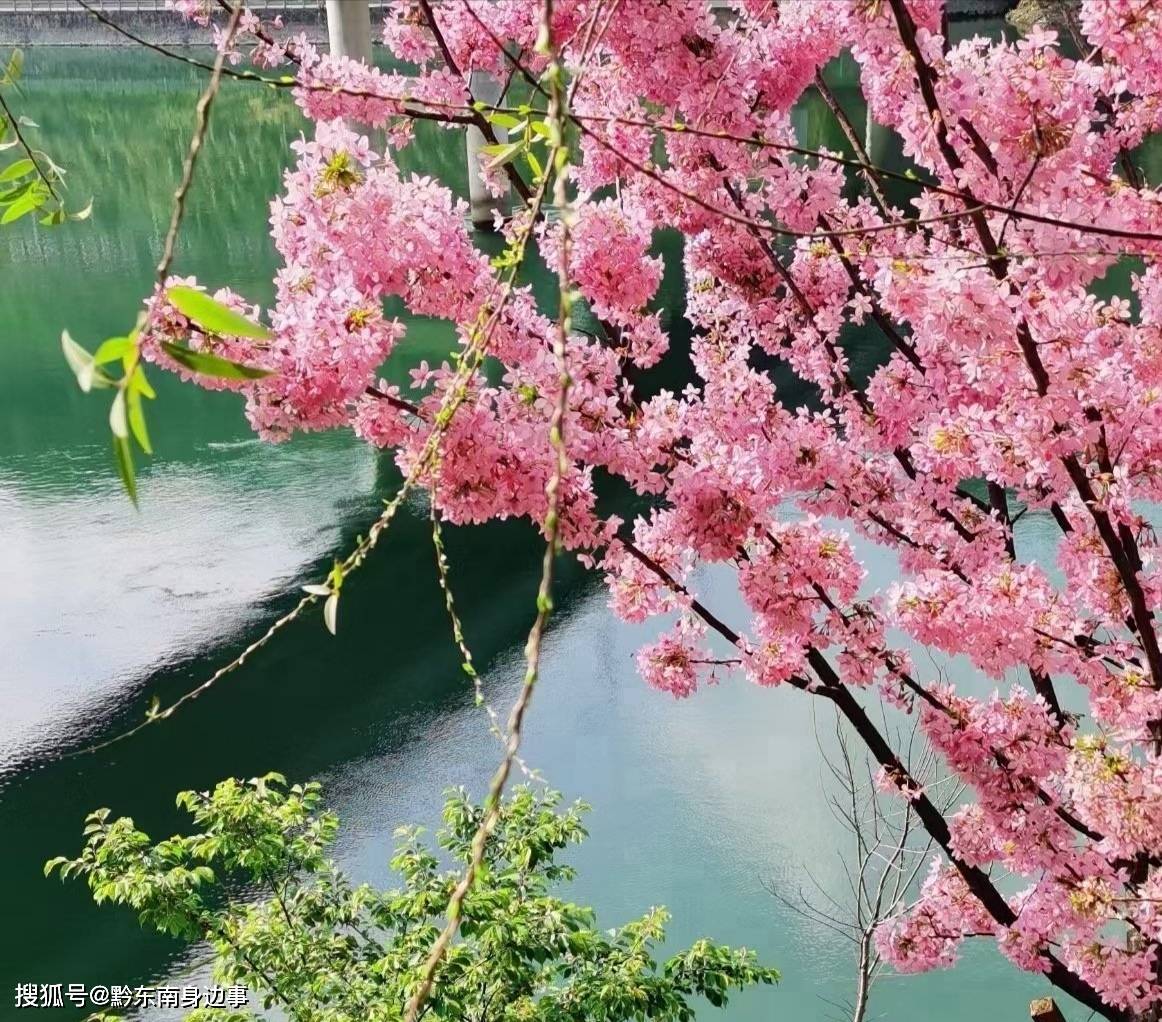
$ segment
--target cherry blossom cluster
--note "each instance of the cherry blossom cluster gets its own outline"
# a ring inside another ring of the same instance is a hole
[[[950,965],[965,939],[983,937],[1105,1018],[1128,1019],[1162,1003],[1162,657],[1155,618],[1162,577],[1149,511],[1162,497],[1162,197],[1135,163],[1135,149],[1162,125],[1162,14],[1154,0],[1084,0],[1074,39],[1038,28],[1018,39],[950,38],[941,0],[740,0],[719,13],[700,0],[645,4],[555,0],[551,23],[569,72],[575,222],[568,267],[559,267],[553,218],[533,226],[551,269],[563,270],[596,325],[568,338],[567,469],[559,502],[564,546],[604,573],[615,614],[666,623],[636,659],[647,682],[680,698],[734,672],[760,685],[789,685],[836,704],[880,763],[885,786],[910,803],[942,852],[912,907],[880,928],[880,950],[902,972]],[[552,321],[526,285],[501,300],[501,271],[475,246],[463,203],[444,182],[400,171],[393,154],[410,143],[414,117],[488,129],[490,114],[468,90],[473,71],[520,80],[534,110],[544,106],[536,44],[542,5],[520,0],[434,4],[401,0],[388,7],[381,40],[414,74],[379,71],[246,21],[261,61],[291,60],[314,137],[298,142],[270,221],[281,260],[269,342],[201,335],[161,298],[143,350],[168,365],[160,340],[176,340],[270,370],[264,379],[235,381],[255,430],[274,441],[304,430],[349,427],[411,470],[436,430],[439,456],[421,479],[442,517],[464,524],[518,516],[542,526],[554,457],[546,436],[562,382],[552,356]],[[849,122],[846,153],[810,150],[794,112],[809,91],[847,118],[821,73],[841,53],[852,55],[872,118],[897,136],[912,170],[902,176],[873,166]],[[879,698],[918,716],[925,734],[973,797],[945,819],[864,710]],[[660,230],[680,231],[690,343],[672,344],[657,296],[665,267],[654,247]],[[455,326],[457,341],[439,366],[414,356],[407,325],[383,312],[385,299]],[[734,572],[746,617],[728,621],[698,593],[709,566]],[[459,363],[488,320],[487,359],[452,417],[441,415]],[[1034,557],[1017,522],[1026,515],[1058,530],[1055,558]],[[895,553],[898,577],[876,589],[860,552],[874,543]],[[489,168],[494,186],[532,194],[534,161]],[[908,653],[918,645],[945,654],[942,676]],[[380,379],[387,361],[410,373],[407,387]],[[184,15],[213,20],[209,4],[179,0]],[[371,146],[368,129],[386,131],[386,152]],[[215,293],[241,311],[252,312],[238,295]]]

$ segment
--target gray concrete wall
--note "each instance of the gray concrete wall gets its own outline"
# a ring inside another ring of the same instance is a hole
[[[126,45],[130,41],[79,7],[73,10],[48,13],[0,12],[0,47],[46,45],[87,46]],[[174,12],[162,10],[109,13],[108,18],[151,43],[169,46],[210,44],[212,39],[209,31],[187,21]],[[325,19],[320,11],[289,11],[283,15],[284,24],[293,34],[304,30],[313,41],[325,42],[327,37]]]

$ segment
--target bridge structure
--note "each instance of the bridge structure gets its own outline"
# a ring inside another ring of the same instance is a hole
[[[326,9],[326,0],[247,0],[247,7],[262,15],[271,16],[281,14],[299,17],[312,14],[322,17]],[[0,15],[67,14],[82,10],[75,0],[0,0]],[[1000,16],[1015,5],[1015,0],[948,0],[950,14],[954,17],[979,17]],[[117,15],[161,13],[166,11],[166,0],[86,0],[94,7],[109,15]],[[712,8],[730,9],[730,0],[706,0]],[[373,10],[388,6],[386,0],[365,0]],[[359,0],[341,0],[345,3],[355,3]],[[653,0],[639,0],[639,2],[653,2]]]

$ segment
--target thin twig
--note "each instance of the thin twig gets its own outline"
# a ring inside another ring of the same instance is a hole
[[[539,677],[542,641],[553,606],[552,591],[559,536],[560,489],[568,467],[564,430],[570,384],[565,345],[571,328],[570,223],[565,169],[559,158],[565,152],[563,138],[565,96],[563,74],[551,40],[552,0],[544,0],[543,27],[550,55],[549,76],[551,95],[549,120],[556,137],[550,153],[545,176],[555,171],[554,201],[560,211],[559,310],[554,351],[559,373],[559,392],[550,423],[549,444],[555,455],[554,468],[546,486],[547,508],[544,521],[546,542],[537,597],[537,612],[526,643],[526,669],[523,683],[509,715],[505,753],[494,773],[484,805],[484,814],[472,840],[470,859],[447,905],[447,922],[428,955],[419,985],[407,1005],[404,1022],[416,1022],[434,988],[436,973],[460,925],[464,902],[484,861],[488,840],[499,819],[504,789],[520,747],[523,722]]]
[[[28,159],[32,162],[37,174],[48,189],[53,198],[59,205],[61,201],[60,197],[53,186],[51,175],[47,174],[41,167],[37,155],[37,151],[31,147],[21,130],[18,117],[14,114],[0,90],[0,108],[11,125],[17,141]]]
[[[178,233],[185,213],[186,204],[197,163],[209,125],[209,112],[219,89],[226,56],[238,27],[242,12],[242,6],[236,8],[229,21],[224,42],[216,57],[209,83],[197,102],[195,109],[195,127],[184,162],[181,180],[175,194],[169,227],[164,240],[162,256],[156,268],[156,279],[159,287],[163,286],[173,260]]]
[[[861,164],[860,170],[877,205],[883,215],[889,215],[889,204],[880,187],[867,152],[859,138],[858,134],[839,101],[826,82],[821,71],[816,73],[814,81],[815,88],[833,115]]]
[[[445,607],[452,630],[452,637],[461,658],[461,668],[472,681],[476,705],[483,708],[489,720],[489,730],[498,740],[502,747],[506,746],[508,737],[498,713],[485,695],[483,684],[465,635],[462,621],[456,608],[450,576],[449,564],[439,512],[434,500],[431,500],[429,510],[438,581],[445,598]],[[532,779],[537,779],[537,775],[521,757],[517,756],[515,762],[524,775]]]

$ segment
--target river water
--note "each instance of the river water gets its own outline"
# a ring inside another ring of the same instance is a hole
[[[92,221],[48,231],[26,223],[0,233],[0,327],[6,359],[0,378],[0,663],[0,905],[0,1018],[10,1017],[14,983],[153,983],[203,975],[203,951],[144,934],[129,911],[94,908],[83,885],[41,878],[45,859],[79,849],[85,812],[106,805],[160,838],[185,823],[172,804],[176,791],[275,769],[295,780],[320,779],[344,823],[337,856],[355,877],[388,883],[391,833],[401,822],[436,822],[444,786],[463,783],[478,794],[499,753],[452,650],[422,508],[409,508],[344,592],[339,638],[330,638],[314,614],[173,719],[95,754],[71,755],[140,721],[152,695],[165,702],[199,682],[238,650],[372,520],[399,480],[389,461],[345,434],[307,437],[274,448],[251,438],[236,398],[161,380],[153,420],[157,455],[140,470],[141,511],[129,508],[112,471],[104,401],[79,394],[58,350],[62,326],[88,347],[131,324],[156,262],[200,81],[195,72],[139,51],[41,49],[28,54],[26,110],[43,127],[46,147],[67,170],[75,203],[96,199]],[[527,732],[527,757],[555,787],[592,802],[591,838],[573,857],[581,873],[571,892],[613,926],[659,903],[672,910],[674,942],[705,936],[755,949],[784,973],[781,985],[741,995],[720,1017],[735,1021],[836,1019],[854,978],[850,946],[785,908],[769,889],[792,898],[812,873],[838,894],[845,834],[821,807],[822,766],[809,701],[795,692],[724,683],[680,704],[645,687],[635,675],[631,654],[651,630],[616,623],[597,580],[567,567]],[[228,82],[219,101],[174,268],[267,302],[276,260],[265,227],[266,207],[302,121],[285,94]],[[538,573],[539,541],[527,525],[511,523],[447,532],[460,611],[491,700],[505,707],[516,690]],[[876,989],[872,1015],[908,1022],[1020,1019],[1042,986],[981,945],[954,971],[916,978],[885,977]],[[463,188],[462,139],[424,124],[409,165]],[[668,240],[664,303],[674,332],[682,330],[677,241]],[[446,328],[413,322],[417,358],[447,351]],[[706,596],[727,618],[742,619],[727,578],[706,577]],[[803,127],[823,141],[825,110],[803,108]],[[891,557],[872,553],[877,584],[892,572]],[[70,1009],[36,1018],[80,1018]]]

